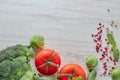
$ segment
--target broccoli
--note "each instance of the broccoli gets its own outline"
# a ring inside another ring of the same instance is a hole
[[[0,50],[0,63],[5,60],[14,60],[12,59],[16,58],[20,56],[24,56],[28,59],[31,59],[29,58],[33,57],[33,52],[28,48],[26,48],[28,47],[20,44],[16,44],[18,45],[7,47],[7,48],[2,50],[1,52]]]
[[[2,50],[1,52],[0,50],[0,80],[35,80],[34,78],[34,74],[35,74],[32,70],[29,63],[30,58],[34,57],[33,56],[33,52],[26,46],[20,44],[16,44],[18,45],[7,47],[7,48]]]
[[[34,79],[37,80],[58,80],[58,79],[51,77],[42,77],[34,76]]]

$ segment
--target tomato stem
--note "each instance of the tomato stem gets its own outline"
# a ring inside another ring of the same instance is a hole
[[[73,80],[74,74],[70,73],[72,74],[58,74],[56,75],[58,79],[60,76],[69,76],[67,77],[71,80]]]
[[[46,63],[42,64],[43,65],[36,67],[39,68],[40,68],[46,65]]]

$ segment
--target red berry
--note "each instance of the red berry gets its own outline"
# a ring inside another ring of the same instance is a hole
[[[103,68],[105,69],[107,66],[108,65],[104,65]]]
[[[113,58],[113,62],[116,62],[115,58],[114,60]]]
[[[106,65],[106,62],[104,62],[103,65]]]
[[[93,33],[91,36],[94,37]]]
[[[96,46],[96,52],[99,52],[99,48],[100,47]]]
[[[103,24],[99,23],[99,27],[100,26]]]
[[[103,58],[99,58],[99,60],[103,60]]]
[[[116,62],[114,62],[114,65],[116,65]]]
[[[108,48],[106,47],[104,48],[107,53],[108,49]]]
[[[94,39],[95,44],[96,42],[98,41]]]
[[[108,45],[111,43],[107,42],[107,46]]]
[[[109,61],[109,58],[105,59],[108,61]]]
[[[111,48],[111,51],[113,51],[113,48]]]
[[[105,70],[103,74],[105,77],[105,75],[107,72]]]
[[[105,55],[108,56],[107,52]]]
[[[97,28],[98,31],[100,28]]]
[[[115,69],[115,67],[112,67],[112,69]]]
[[[109,71],[108,75],[112,74],[110,73]]]
[[[102,33],[102,30],[100,30],[100,33]]]
[[[111,56],[109,57],[111,61],[112,60],[113,60]]]
[[[104,69],[107,70],[107,68]]]
[[[105,57],[105,53],[102,53],[102,57]]]
[[[107,41],[107,39],[104,40]]]

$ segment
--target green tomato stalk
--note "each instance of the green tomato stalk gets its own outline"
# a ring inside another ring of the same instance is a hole
[[[92,56],[89,56],[86,60],[86,64],[90,72],[91,71],[98,65],[98,60],[96,56],[90,55]]]
[[[115,68],[117,69],[113,69],[112,72],[112,80],[120,80],[120,68]]]

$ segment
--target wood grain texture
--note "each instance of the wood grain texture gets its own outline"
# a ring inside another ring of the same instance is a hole
[[[62,65],[66,64],[67,63],[78,63],[86,70],[86,74],[88,72],[86,67],[85,64],[85,60],[88,55],[97,55],[94,49],[95,44],[93,42],[91,36],[92,33],[95,33],[99,22],[102,22],[105,26],[109,26],[111,21],[113,20],[118,25],[118,29],[114,28],[115,36],[119,48],[120,50],[120,0],[0,0],[0,50],[10,45],[13,45],[17,43],[28,44],[29,44],[29,40],[32,35],[36,34],[40,34],[44,36],[45,38],[45,43],[46,48],[51,48],[55,50],[59,53],[60,53],[62,60]],[[108,77],[100,77],[98,74],[97,80],[111,80],[111,78],[107,76]],[[99,74],[101,70],[101,66],[99,66],[98,69],[98,73]],[[110,12],[107,11],[107,9],[110,9]]]

